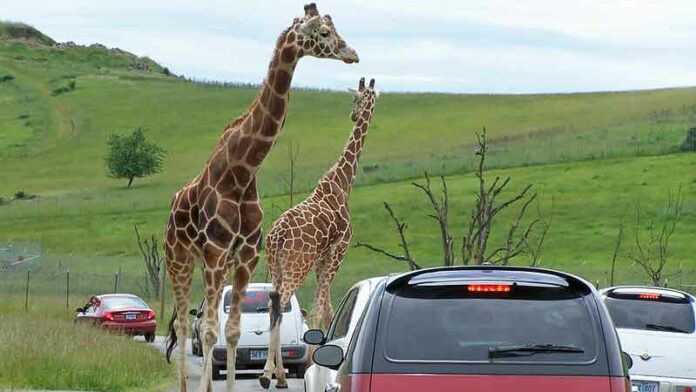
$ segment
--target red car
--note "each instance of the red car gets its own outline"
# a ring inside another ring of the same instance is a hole
[[[156,324],[155,312],[140,298],[134,295],[126,294],[106,294],[92,297],[84,307],[76,309],[75,322],[94,324],[104,328],[133,335],[143,335],[147,342],[153,342],[155,338]]]
[[[386,279],[377,286],[357,326],[345,354],[340,346],[327,344],[317,348],[313,357],[316,364],[338,370],[337,381],[326,386],[325,391],[339,392],[416,392],[427,391],[450,392],[631,392],[627,369],[631,362],[622,352],[613,324],[599,294],[590,284],[569,274],[544,269],[482,266],[451,268],[425,269]],[[324,344],[321,330],[308,330],[304,339],[309,344]],[[346,305],[342,304],[335,314],[339,319]],[[336,328],[335,317],[328,333]]]

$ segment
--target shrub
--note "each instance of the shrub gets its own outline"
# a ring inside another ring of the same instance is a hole
[[[0,75],[0,82],[6,82],[10,81],[14,79],[14,76],[10,74],[2,74],[4,75]]]
[[[681,151],[696,151],[696,126],[688,130],[687,134],[685,139],[680,147]]]

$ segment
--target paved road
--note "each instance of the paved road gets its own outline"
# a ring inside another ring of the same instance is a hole
[[[201,377],[202,361],[202,357],[193,356],[190,349],[190,340],[188,340],[187,355],[189,377],[188,380],[188,387],[190,391],[197,392],[199,387]],[[235,392],[257,392],[266,391],[259,385],[258,378],[259,374],[252,371],[241,371],[237,373],[237,381],[235,384]],[[278,391],[283,391],[298,392],[303,391],[303,379],[288,378],[289,389],[281,389]],[[213,381],[213,392],[225,392],[225,379],[218,381]],[[154,345],[164,352],[164,337],[157,336]],[[272,391],[276,390],[273,385],[270,389]],[[177,358],[176,350],[173,357]]]

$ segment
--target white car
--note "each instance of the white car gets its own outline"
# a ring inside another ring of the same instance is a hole
[[[356,325],[364,310],[372,293],[379,282],[384,278],[380,277],[363,280],[355,284],[347,293],[343,298],[332,320],[326,335],[326,344],[332,344],[340,347],[346,351]],[[335,382],[337,371],[314,364],[306,370],[304,377],[305,392],[325,392],[326,386]]]
[[[270,323],[268,310],[269,294],[273,289],[272,285],[268,283],[250,283],[242,306],[241,325],[241,334],[237,349],[236,369],[263,369],[266,360],[270,331]],[[283,315],[281,325],[281,347],[284,365],[299,378],[303,377],[305,372],[307,359],[307,346],[302,340],[302,336],[308,328],[297,299],[293,294],[288,305],[282,311]],[[228,318],[231,302],[232,286],[224,286],[219,307],[219,326],[218,339],[213,348],[212,370],[214,379],[221,379],[221,371],[226,369],[227,347],[224,328]],[[200,307],[190,311],[196,318],[193,328],[192,349],[194,355],[202,355],[202,349],[200,328],[203,302]]]
[[[601,291],[618,333],[623,350],[630,355],[632,362],[630,373],[633,391],[640,392],[696,392],[696,298],[688,293],[665,288],[638,286],[620,286],[605,289]]]

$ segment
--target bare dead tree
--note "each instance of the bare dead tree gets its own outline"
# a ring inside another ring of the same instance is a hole
[[[528,236],[536,222],[535,220],[527,226],[520,241],[514,241],[513,237],[519,226],[529,204],[536,198],[536,193],[528,197],[528,193],[533,185],[529,184],[520,192],[509,199],[502,202],[497,202],[497,198],[510,182],[511,178],[507,177],[501,181],[500,177],[496,177],[490,185],[486,185],[485,166],[486,155],[488,151],[488,143],[486,137],[486,130],[484,127],[482,133],[477,134],[477,145],[475,153],[480,158],[475,173],[479,183],[477,198],[470,214],[469,226],[462,240],[462,247],[461,251],[463,264],[482,264],[486,262],[500,262],[504,260],[507,264],[511,258],[522,252],[524,241]],[[490,235],[494,220],[500,212],[521,200],[525,200],[521,209],[516,222],[512,224],[508,237],[509,246],[498,248],[490,254],[486,255]],[[502,257],[497,255],[501,252],[505,252]]]
[[[492,252],[487,261],[494,263],[499,263],[504,265],[508,265],[510,260],[511,259],[517,256],[525,250],[525,245],[533,228],[540,220],[540,218],[534,219],[526,228],[519,239],[515,239],[515,234],[522,224],[522,220],[528,207],[533,201],[537,199],[537,195],[536,193],[529,197],[525,202],[519,212],[515,221],[510,226],[504,247],[499,248]],[[499,257],[498,254],[503,252],[506,252]]]
[[[159,253],[159,246],[155,235],[153,234],[149,240],[146,238],[142,240],[136,224],[134,228],[139,249],[143,257],[143,261],[146,268],[144,283],[139,286],[148,294],[154,293],[155,298],[159,298],[161,281],[160,280],[160,272],[163,260]]]
[[[650,279],[654,285],[658,286],[668,278],[677,274],[668,274],[664,271],[668,261],[669,240],[674,233],[683,213],[683,193],[680,185],[676,193],[670,192],[661,227],[656,227],[654,220],[650,219],[645,227],[642,226],[642,220],[643,212],[639,202],[634,202],[636,218],[635,235],[635,241],[634,248],[628,256],[632,261],[639,265]]]
[[[441,196],[439,201],[434,195],[431,186],[430,178],[425,171],[425,185],[413,182],[412,185],[423,191],[428,199],[434,212],[428,216],[436,220],[439,225],[441,236],[441,240],[443,251],[443,266],[454,266],[453,242],[453,238],[450,233],[449,228],[448,216],[449,208],[449,201],[447,185],[445,178],[441,175],[440,177],[442,185]]]
[[[299,154],[299,144],[295,144],[291,138],[288,145],[288,172],[287,176],[284,176],[284,180],[288,188],[289,202],[288,208],[292,208],[294,205],[293,201],[294,197],[295,187],[295,170],[297,158]]]
[[[542,228],[538,231],[538,235],[534,238],[529,237],[524,239],[525,253],[529,255],[530,261],[529,266],[536,267],[541,265],[541,256],[545,240],[552,223],[553,214],[555,207],[555,198],[552,197],[550,209],[548,218],[544,216],[541,206],[541,203],[537,201],[537,215],[538,223]]]
[[[411,270],[421,269],[421,267],[411,255],[408,243],[405,236],[406,223],[400,221],[389,204],[384,201],[384,207],[388,212],[395,225],[397,231],[399,235],[400,242],[399,246],[403,250],[403,255],[399,255],[373,245],[358,241],[355,247],[364,247],[372,251],[386,256],[396,260],[406,262]]]

